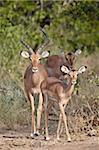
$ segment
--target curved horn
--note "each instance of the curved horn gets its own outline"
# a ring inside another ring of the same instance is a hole
[[[21,39],[20,38],[20,42],[32,53],[33,53],[33,49]]]
[[[41,52],[42,49],[46,46],[47,46],[48,42],[49,44],[49,39],[47,35],[44,30],[45,29],[40,28],[40,31],[44,34],[45,40],[45,42],[41,45],[39,47],[37,50],[37,51]]]

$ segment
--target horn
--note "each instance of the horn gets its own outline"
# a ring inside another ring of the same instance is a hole
[[[41,45],[38,47],[37,51],[40,52],[41,52],[42,49],[46,46],[47,46],[48,42],[49,44],[49,39],[47,35],[44,30],[45,29],[40,28],[40,30],[43,34],[45,38],[45,42]]]
[[[33,53],[33,49],[21,39],[20,38],[20,42],[28,49],[30,53]]]

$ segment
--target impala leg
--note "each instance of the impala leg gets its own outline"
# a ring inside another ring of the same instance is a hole
[[[62,121],[62,114],[60,112],[58,125],[57,132],[57,140],[60,140],[59,135],[60,137],[59,133],[60,134],[61,125]],[[66,106],[66,105],[62,106],[64,107],[64,111]]]
[[[45,139],[47,140],[51,139],[49,138],[48,127],[48,111],[46,107],[45,109]]]
[[[36,132],[35,117],[35,113],[34,115],[35,111],[34,100],[34,98],[31,94],[30,97],[31,104],[32,112],[32,119],[31,132],[31,136],[33,139]]]
[[[63,119],[65,127],[67,137],[68,141],[71,141],[71,139],[68,129],[67,123],[67,119],[65,113],[64,108],[62,104],[59,104],[59,106]]]
[[[39,102],[37,112],[37,130],[36,134],[39,135],[40,126],[41,120],[42,111],[43,107],[43,100],[42,93],[40,93],[39,96]]]
[[[45,139],[48,140],[49,140],[48,127],[48,97],[45,93],[44,97],[45,99],[44,100],[45,104],[44,102],[44,107],[45,121]]]
[[[45,98],[44,101],[44,106],[45,120],[45,139],[47,140],[51,139],[49,138],[48,127],[48,119],[49,111],[51,108],[53,103],[49,103],[48,105],[48,96],[46,95],[43,97]]]
[[[57,131],[57,140],[61,139],[59,137],[60,130],[62,119],[62,114],[60,112],[59,119]]]

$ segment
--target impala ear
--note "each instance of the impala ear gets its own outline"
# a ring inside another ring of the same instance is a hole
[[[45,58],[49,56],[49,52],[48,51],[44,51],[43,53],[42,51],[41,58]]]
[[[69,74],[70,70],[65,66],[64,65],[61,67],[61,71],[67,74]]]
[[[80,74],[86,71],[87,67],[88,66],[83,66],[78,69],[78,74]]]
[[[79,49],[77,51],[76,49],[75,56],[76,56],[80,55],[82,51]]]
[[[30,57],[29,52],[25,51],[21,51],[20,54],[23,58],[29,58]]]

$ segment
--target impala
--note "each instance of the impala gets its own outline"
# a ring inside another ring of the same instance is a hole
[[[63,72],[62,74],[60,67],[61,68],[62,65],[64,65],[68,67],[68,69],[73,69],[74,67],[75,58],[81,53],[81,50],[77,50],[75,53],[71,52],[68,53],[63,56],[57,55],[53,55],[48,57],[46,62],[46,66],[48,74],[51,78],[51,76],[54,77],[55,77],[59,79],[60,77],[60,80],[63,76]]]
[[[65,108],[68,102],[71,97],[72,93],[74,89],[74,84],[75,86],[77,78],[78,74],[80,74],[86,71],[86,67],[84,66],[81,67],[77,70],[69,70],[66,66],[62,66],[61,69],[62,72],[64,72],[64,74],[68,74],[69,76],[69,81],[68,85],[65,85],[63,81],[58,79],[54,77],[50,77],[46,78],[47,79],[43,81],[41,85],[41,88],[44,101],[45,117],[45,126],[46,140],[49,140],[48,127],[48,115],[49,111],[53,105],[53,103],[54,101],[58,103],[60,111],[59,120],[57,131],[57,138],[59,141],[59,137],[61,122],[63,117],[63,122],[64,122],[66,133],[68,141],[71,141],[71,139],[68,129],[67,123],[67,119],[65,113]]]
[[[46,51],[45,51],[41,53],[41,49],[47,44],[44,44],[37,49],[38,50],[33,51],[33,49],[27,44],[22,40],[21,39],[21,43],[29,50],[27,51],[21,51],[21,55],[22,57],[30,59],[31,61],[30,65],[28,66],[25,72],[24,77],[24,84],[25,90],[27,97],[30,102],[32,110],[32,121],[31,125],[32,123],[31,130],[31,135],[32,139],[35,135],[39,135],[40,124],[42,111],[42,104],[43,102],[42,95],[40,87],[41,82],[46,79],[48,75],[44,67],[40,62],[40,59],[48,57],[49,53]],[[35,116],[34,112],[35,114],[35,109],[34,100],[35,94],[39,94],[39,100],[37,112],[37,129],[36,126]]]

